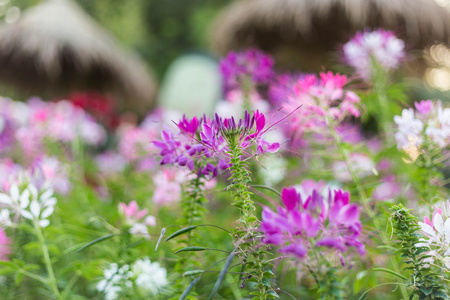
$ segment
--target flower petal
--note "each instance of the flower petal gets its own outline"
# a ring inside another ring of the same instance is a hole
[[[39,221],[39,225],[42,227],[47,227],[50,223],[50,221],[46,219],[41,220]]]
[[[46,219],[47,218],[53,213],[54,209],[54,208],[55,207],[51,206],[49,207],[48,207],[42,212],[41,217],[42,219]]]
[[[37,200],[35,200],[35,199],[31,201],[30,206],[30,211],[34,217],[39,218],[40,212],[41,211],[40,206]]]
[[[441,234],[445,233],[444,232],[444,223],[442,217],[440,213],[436,213],[433,219],[433,224],[435,229]]]
[[[422,231],[429,235],[433,236],[437,235],[436,234],[433,228],[429,225],[422,222],[418,222],[418,225],[421,227]]]

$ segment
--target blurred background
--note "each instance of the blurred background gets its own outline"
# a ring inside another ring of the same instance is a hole
[[[169,108],[178,108],[185,111],[206,112],[212,111],[213,103],[222,97],[217,61],[229,51],[254,47],[259,48],[273,55],[279,71],[316,72],[325,68],[343,71],[339,54],[343,44],[358,31],[379,28],[391,29],[405,41],[409,55],[403,71],[409,77],[406,81],[414,95],[412,100],[431,98],[449,99],[450,81],[450,51],[448,47],[450,34],[450,0],[366,0],[354,1],[338,0],[318,1],[296,0],[167,0],[163,1],[153,0],[0,0],[0,13],[3,23],[0,28],[0,94],[19,100],[35,95],[47,100],[67,97],[76,91],[96,91],[113,97],[124,111],[132,111],[142,116],[159,102]]]

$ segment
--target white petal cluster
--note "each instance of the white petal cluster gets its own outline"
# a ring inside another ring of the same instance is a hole
[[[136,277],[135,280],[136,285],[141,289],[151,293],[155,295],[159,293],[162,289],[168,285],[167,276],[167,270],[160,266],[159,262],[151,262],[149,258],[143,258],[145,259],[138,260],[133,264],[132,269],[133,272]]]
[[[104,277],[97,285],[97,290],[106,294],[104,299],[111,300],[119,299],[120,294],[126,289],[130,289],[134,286],[139,287],[139,294],[152,295],[156,295],[160,293],[164,287],[168,286],[167,271],[165,268],[161,267],[159,263],[155,262],[152,263],[148,257],[138,260],[131,267],[128,265],[124,265],[119,268],[118,264],[113,263],[103,272]]]
[[[419,112],[415,112],[412,108],[403,110],[401,116],[394,116],[394,121],[398,126],[398,131],[395,135],[398,149],[408,150],[414,147],[418,147],[423,144],[426,138],[438,147],[443,148],[447,147],[450,143],[450,108],[443,108],[441,102],[438,101],[432,105],[431,113],[423,114]]]
[[[30,220],[37,221],[41,227],[46,227],[51,223],[47,218],[51,216],[54,210],[54,206],[56,205],[57,201],[55,197],[53,197],[53,189],[49,188],[40,192],[33,184],[29,184],[21,193],[16,183],[10,186],[9,194],[4,193],[0,193],[0,203],[4,207],[0,212],[0,225],[7,226],[11,226],[12,224],[10,217],[11,214],[19,215]]]
[[[105,300],[113,300],[118,299],[123,287],[124,286],[132,288],[132,283],[130,280],[133,274],[130,270],[129,265],[125,265],[119,268],[116,263],[112,263],[108,269],[105,269],[103,273],[104,277],[97,285],[97,290],[101,292],[105,293]]]
[[[416,247],[425,247],[430,250],[423,254],[429,256],[424,261],[430,264],[435,263],[436,260],[442,262],[446,268],[450,269],[450,218],[448,218],[444,221],[442,216],[439,212],[434,214],[432,225],[421,222],[417,222],[421,228],[421,233],[426,237],[418,239],[420,242],[416,244]]]

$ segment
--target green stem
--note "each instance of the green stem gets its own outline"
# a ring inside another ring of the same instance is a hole
[[[40,244],[41,246],[44,258],[44,262],[46,267],[47,273],[49,277],[49,285],[57,299],[62,299],[60,293],[58,289],[56,280],[53,269],[48,250],[48,248],[45,242],[40,225],[38,220],[34,220],[33,224]]]
[[[236,232],[234,236],[241,249],[241,260],[246,262],[243,272],[247,271],[258,279],[258,293],[259,299],[263,300],[267,299],[267,295],[269,288],[265,283],[264,273],[267,268],[270,268],[270,264],[266,262],[266,255],[264,247],[258,247],[258,238],[255,233],[260,223],[259,219],[255,215],[256,210],[254,203],[251,199],[250,187],[248,183],[251,181],[250,174],[246,167],[246,163],[241,160],[242,152],[239,142],[232,137],[229,142],[230,151],[229,152],[231,165],[230,170],[232,183],[226,188],[232,190],[233,204],[240,209],[240,217],[235,225]],[[247,268],[248,264],[252,266]]]
[[[370,206],[369,200],[367,196],[360,183],[359,177],[357,175],[354,171],[348,155],[346,151],[342,146],[342,143],[334,128],[331,123],[331,121],[327,116],[326,122],[336,145],[342,157],[351,176],[357,191],[358,195],[366,213],[370,218],[375,228],[381,235],[381,241],[386,244],[389,239],[384,230],[381,230],[381,225],[379,221],[376,217],[376,214]],[[397,261],[393,255],[389,255],[389,259],[394,269],[398,273],[400,273],[400,269]],[[408,294],[404,286],[400,286],[401,293],[404,299],[408,299]]]

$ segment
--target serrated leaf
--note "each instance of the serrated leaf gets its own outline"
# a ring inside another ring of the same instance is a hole
[[[193,225],[195,226],[190,226],[179,230],[169,236],[165,241],[168,241],[180,235],[188,232],[198,227],[197,225]]]

